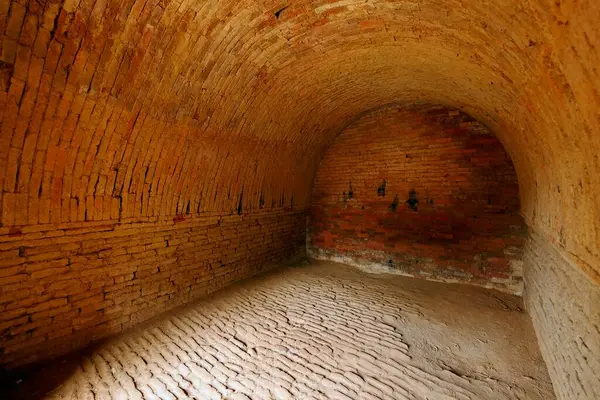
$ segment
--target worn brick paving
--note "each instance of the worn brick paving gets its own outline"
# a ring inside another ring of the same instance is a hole
[[[177,311],[111,340],[77,361],[73,374],[45,397],[52,399],[297,399],[552,399],[551,385],[527,316],[520,309],[520,299],[484,289],[419,281],[398,277],[367,275],[338,264],[313,262],[317,265],[291,268],[233,287],[210,298]],[[39,377],[21,382],[21,394],[35,392]]]

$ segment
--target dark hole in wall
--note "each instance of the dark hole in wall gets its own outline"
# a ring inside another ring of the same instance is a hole
[[[237,209],[237,214],[240,215],[242,214],[243,208],[243,198],[244,192],[243,188],[242,188],[239,199]]]
[[[406,202],[411,210],[416,212],[418,209],[418,204],[419,202],[417,198],[417,192],[413,189],[411,189],[408,194],[408,199]]]
[[[279,19],[284,10],[286,10],[289,6],[290,5],[286,6],[285,6],[281,8],[276,11],[275,12],[274,14],[277,19]]]
[[[2,61],[0,61],[0,88],[4,91],[6,91],[9,86],[11,76],[13,75],[14,66],[13,64]]]
[[[382,184],[378,187],[377,191],[377,195],[380,196],[385,196],[386,186],[386,180],[384,180]]]

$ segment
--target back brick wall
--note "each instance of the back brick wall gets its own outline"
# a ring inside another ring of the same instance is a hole
[[[378,110],[356,121],[338,136],[322,160],[314,184],[309,231],[309,254],[315,258],[336,260],[380,271],[402,273],[425,278],[448,281],[461,280],[518,293],[522,292],[522,250],[527,228],[519,214],[519,198],[517,178],[511,161],[500,143],[486,127],[458,110],[420,106],[409,109],[390,107]]]
[[[275,209],[247,215],[179,215],[174,218],[149,218],[145,221],[95,221],[0,228],[0,366],[15,367],[65,353],[95,340],[120,331],[169,309],[217,290],[236,280],[251,276],[287,259],[304,255],[306,212],[302,211]]]

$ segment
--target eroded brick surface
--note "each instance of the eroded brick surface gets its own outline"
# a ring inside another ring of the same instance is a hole
[[[366,275],[344,266],[319,263],[310,267],[292,268],[231,289],[109,342],[77,361],[70,375],[45,398],[142,399],[439,399],[508,399],[553,400],[552,388],[528,318],[520,309],[521,300],[515,297],[462,285],[448,285],[397,277],[391,279]],[[20,383],[22,395],[36,386],[33,380]]]
[[[567,399],[593,399],[600,398],[600,380],[597,372],[600,368],[600,288],[565,257],[554,245],[547,243],[538,235],[532,235],[527,244],[526,261],[528,267],[525,271],[526,292],[525,296],[527,308],[531,316],[556,392],[557,397]]]
[[[522,248],[527,229],[520,215],[517,177],[511,161],[496,137],[483,125],[457,110],[440,107],[423,107],[407,108],[392,107],[376,111],[359,119],[338,136],[325,155],[317,172],[312,196],[309,253],[317,258],[336,259],[372,268],[375,263],[385,271],[404,273],[431,279],[458,280],[485,285],[492,285],[513,292],[522,292]]]

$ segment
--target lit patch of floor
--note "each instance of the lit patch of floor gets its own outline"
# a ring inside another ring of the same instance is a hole
[[[211,297],[171,313],[106,342],[89,354],[77,356],[70,377],[42,392],[43,371],[19,383],[21,395],[55,399],[436,399],[554,399],[552,387],[528,316],[521,310],[521,299],[493,291],[462,285],[436,283],[389,275],[369,275],[346,266],[314,260],[311,265],[288,267],[245,283],[235,285]]]

